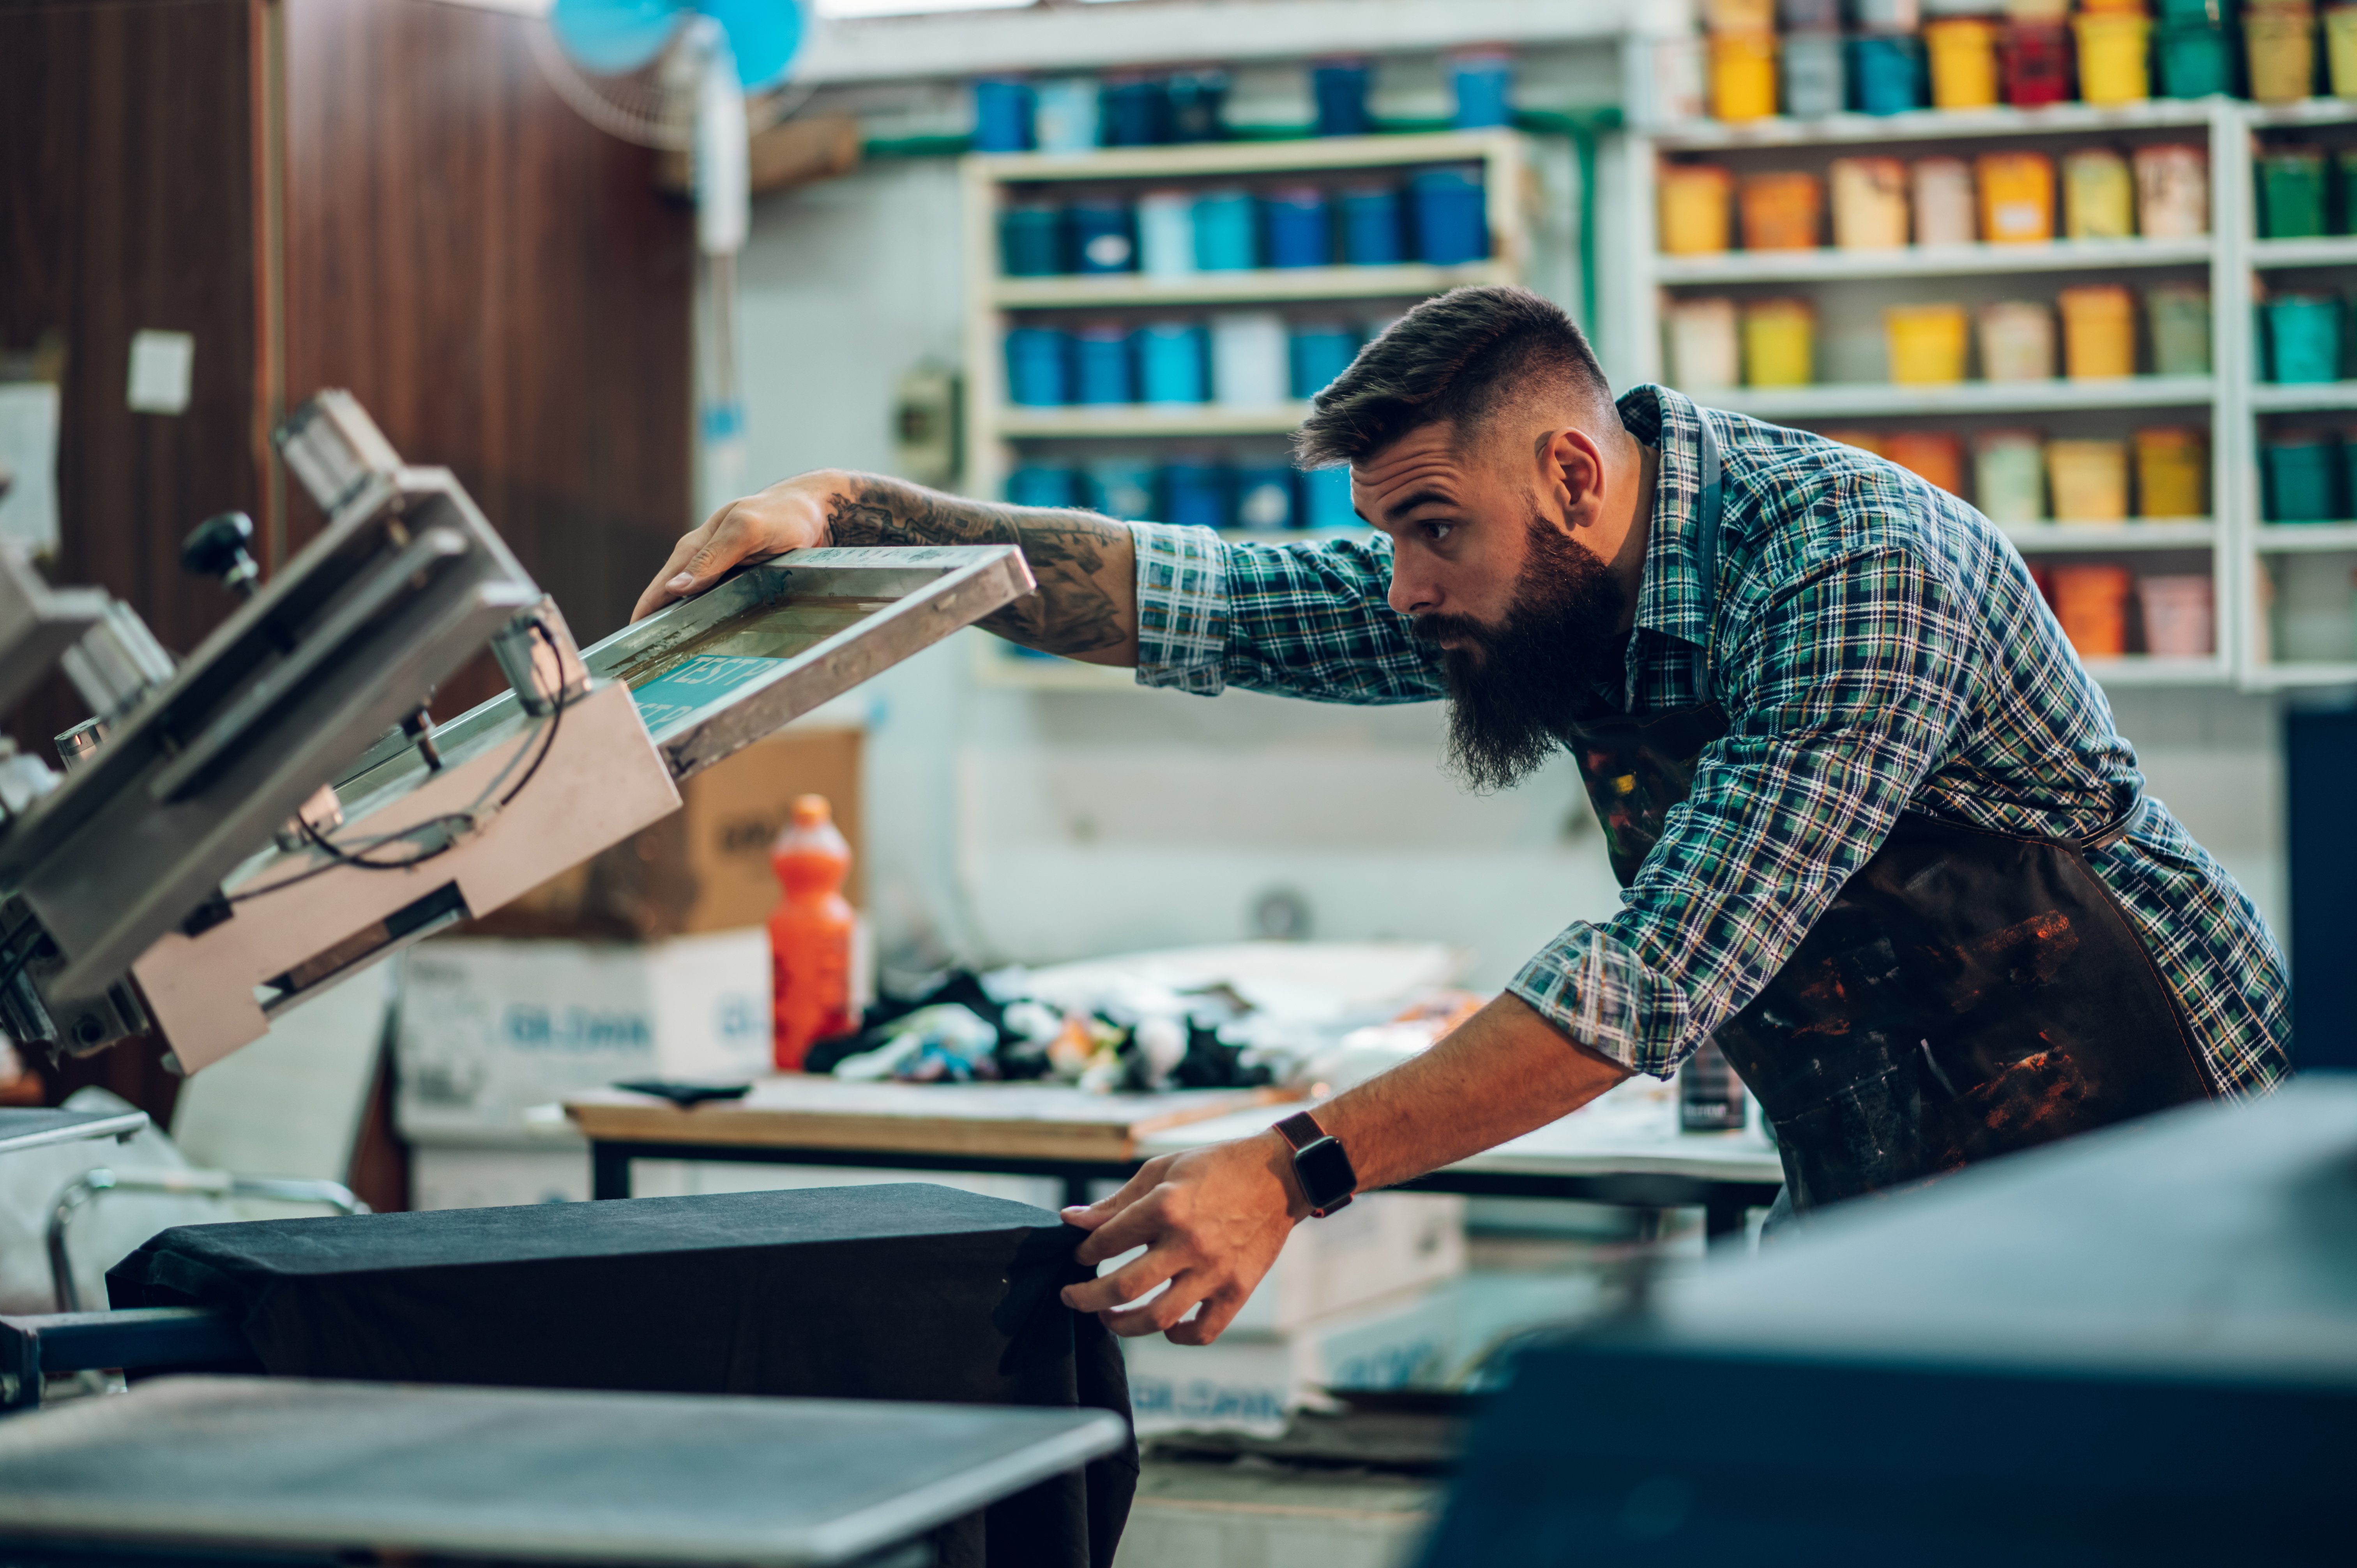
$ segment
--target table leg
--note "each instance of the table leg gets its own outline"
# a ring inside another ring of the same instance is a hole
[[[1067,1207],[1086,1207],[1091,1201],[1091,1187],[1092,1178],[1086,1175],[1068,1172],[1063,1176],[1063,1204]]]
[[[1714,1244],[1742,1237],[1747,1230],[1749,1205],[1744,1195],[1723,1188],[1714,1188],[1705,1204],[1706,1234],[1707,1241]]]
[[[590,1148],[593,1200],[627,1198],[631,1196],[631,1168],[632,1152],[629,1145],[593,1142]]]

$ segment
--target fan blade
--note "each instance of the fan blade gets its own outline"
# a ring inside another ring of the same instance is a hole
[[[695,0],[697,9],[719,22],[727,35],[740,82],[749,92],[770,88],[783,79],[802,38],[803,18],[796,0]]]
[[[555,0],[549,21],[567,54],[587,71],[606,75],[626,74],[647,65],[660,54],[691,8],[681,0]]]

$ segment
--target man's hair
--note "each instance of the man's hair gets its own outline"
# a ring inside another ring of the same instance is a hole
[[[1313,468],[1361,461],[1418,427],[1441,422],[1467,429],[1519,396],[1551,391],[1577,408],[1599,413],[1611,403],[1610,387],[1584,334],[1559,306],[1526,288],[1497,285],[1458,288],[1417,305],[1365,348],[1344,372],[1314,398],[1312,412],[1294,438],[1297,464]]]

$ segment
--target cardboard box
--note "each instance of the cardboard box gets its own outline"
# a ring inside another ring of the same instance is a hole
[[[576,1090],[640,1078],[741,1081],[768,1070],[771,1058],[770,961],[766,932],[758,928],[640,945],[576,941],[442,938],[423,943],[402,957],[395,1042],[397,1122],[404,1137],[523,1135],[523,1112]]]
[[[1231,1326],[1231,1333],[1278,1334],[1461,1273],[1466,1266],[1465,1197],[1448,1194],[1378,1193],[1361,1197],[1338,1213],[1296,1226],[1274,1267]]]
[[[780,899],[780,888],[769,860],[769,846],[790,818],[792,800],[806,792],[824,795],[854,854],[845,896],[856,906],[862,902],[861,768],[863,731],[847,727],[791,727],[681,783],[682,810],[464,928],[471,935],[617,940],[654,940],[762,925]]]
[[[1141,1434],[1178,1430],[1240,1430],[1271,1434],[1282,1429],[1287,1412],[1323,1400],[1326,1389],[1458,1388],[1500,1345],[1530,1329],[1593,1316],[1604,1305],[1600,1286],[1594,1275],[1481,1273],[1462,1275],[1409,1294],[1275,1335],[1227,1334],[1208,1347],[1180,1346],[1157,1335],[1123,1340],[1135,1424]]]

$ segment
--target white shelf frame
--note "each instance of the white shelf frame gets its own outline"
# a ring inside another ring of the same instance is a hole
[[[1717,256],[1662,256],[1653,266],[1655,283],[1672,285],[1735,285],[1767,283],[1977,275],[2133,268],[2210,266],[2215,258],[2216,242],[2208,240],[2061,241],[2037,244],[1991,244],[1847,250],[1834,248],[1781,252],[1730,252]]]
[[[1007,401],[1003,341],[1011,313],[1265,303],[1414,301],[1464,284],[1520,283],[1529,274],[1534,188],[1529,141],[1517,132],[1498,130],[1264,142],[1234,142],[1101,150],[1082,155],[971,155],[961,162],[966,293],[963,332],[964,493],[996,499],[1016,460],[1017,445],[1040,441],[1159,441],[1288,435],[1308,413],[1305,402],[1256,408],[1213,403],[1024,407]],[[1002,277],[996,219],[1008,191],[1051,196],[1060,185],[1121,183],[1140,190],[1157,185],[1469,163],[1483,166],[1491,242],[1490,258],[1463,265],[1340,266],[1201,274],[1172,280],[1133,274]],[[991,639],[975,655],[984,684],[1037,691],[1105,691],[1131,686],[1129,671],[1015,656]],[[1238,536],[1285,542],[1321,537],[1312,531]]]
[[[2212,377],[2008,382],[1978,381],[1942,386],[1840,383],[1695,392],[1699,402],[1774,421],[1800,423],[2139,410],[2199,410],[2212,434],[2212,518],[2104,524],[2023,524],[2005,531],[2024,553],[2145,554],[2158,551],[2207,551],[2216,598],[2216,655],[2201,660],[2132,657],[2088,661],[2089,671],[2106,685],[2223,685],[2244,680],[2255,664],[2251,634],[2256,566],[2248,535],[2256,512],[2252,465],[2247,315],[2221,303],[2249,296],[2247,129],[2255,106],[2215,98],[2101,107],[2072,103],[2031,110],[1925,111],[1893,116],[1845,114],[1810,123],[1781,118],[1741,124],[1684,124],[1630,134],[1623,257],[1637,313],[1636,368],[1643,380],[1662,377],[1661,304],[1665,294],[1753,285],[2198,268],[2207,274],[2212,306]],[[2199,133],[2209,149],[2212,194],[2211,234],[2186,241],[2053,242],[2039,245],[1981,244],[1928,249],[1731,253],[1717,257],[1669,257],[1657,253],[1654,166],[1662,156],[1790,149],[1796,153],[1885,145],[1907,158],[2018,136],[2099,144],[2121,134],[2171,129]],[[2301,114],[2346,116],[2337,105],[2297,108]]]

